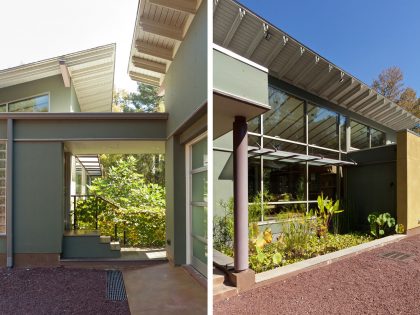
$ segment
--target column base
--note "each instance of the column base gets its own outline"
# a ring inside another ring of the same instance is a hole
[[[229,279],[233,285],[237,288],[239,292],[246,290],[254,286],[255,282],[255,273],[252,269],[248,269],[240,272],[230,272],[228,273],[229,277]]]

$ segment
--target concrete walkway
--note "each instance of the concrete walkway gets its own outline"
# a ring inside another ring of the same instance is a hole
[[[214,309],[214,314],[242,314],[292,314],[296,315],[305,314],[401,314],[416,315],[420,314],[420,235],[403,238],[399,241],[332,263],[323,267],[318,268],[250,290],[232,298],[215,304]]]
[[[193,278],[186,270],[181,267],[173,267],[168,264],[163,264],[136,270],[127,270],[123,271],[125,285],[130,311],[132,315],[141,314],[148,314],[152,315],[157,314],[162,315],[171,314],[196,315],[207,314],[207,294],[206,289]]]

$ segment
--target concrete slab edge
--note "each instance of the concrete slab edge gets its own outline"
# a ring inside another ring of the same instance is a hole
[[[274,269],[256,274],[255,279],[257,285],[263,285],[277,279],[284,278],[295,275],[301,272],[307,271],[316,267],[320,267],[342,259],[350,257],[354,255],[380,247],[390,243],[396,242],[408,236],[406,235],[397,235],[399,234],[389,236],[351,247],[327,254],[312,258],[299,262]]]

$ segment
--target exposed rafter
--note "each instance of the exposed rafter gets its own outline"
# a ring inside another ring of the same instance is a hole
[[[332,100],[338,97],[344,93],[351,87],[354,82],[353,78],[347,78],[349,79],[342,81],[344,82],[340,82],[343,79],[340,79],[339,83],[340,85],[330,93],[328,94],[327,99]],[[322,92],[321,94],[323,94]]]
[[[156,57],[170,61],[174,60],[173,59],[173,49],[165,48],[150,44],[140,40],[136,40],[136,48],[139,53],[141,53]]]
[[[336,87],[341,85],[342,83],[343,85],[344,78],[344,74],[343,72],[339,72],[337,73],[333,73],[331,78],[325,83],[323,83],[319,86],[321,86],[317,92],[317,94],[322,95],[326,94],[330,91],[335,89]]]
[[[228,47],[241,22],[244,17],[246,12],[244,9],[240,8],[239,7],[238,13],[229,30],[223,42],[222,46],[224,47]]]
[[[216,11],[217,8],[220,0],[213,0],[213,16],[215,15]]]
[[[323,81],[323,78],[326,78],[328,75],[334,68],[332,65],[328,64],[328,66],[321,70],[320,70],[318,74],[316,74],[314,78],[313,77],[309,83],[306,87],[308,90],[312,90],[312,89]]]
[[[150,3],[161,6],[179,11],[184,12],[191,14],[196,14],[198,7],[199,4],[197,0],[148,0]]]
[[[376,102],[371,106],[370,105],[369,109],[362,110],[361,113],[362,115],[367,116],[376,111],[385,103],[385,99],[383,98],[380,99],[380,100]]]
[[[156,86],[159,86],[160,82],[160,79],[156,77],[146,75],[139,73],[134,72],[130,72],[129,75],[132,79],[148,84]]]
[[[276,71],[279,77],[281,77],[287,73],[296,63],[302,56],[304,54],[305,50],[305,48],[300,46],[299,48],[289,60],[285,65]]]
[[[160,63],[142,58],[134,56],[132,58],[132,62],[136,67],[141,68],[155,72],[165,74],[166,72],[166,64],[164,63]]]
[[[305,76],[318,64],[320,60],[319,56],[315,56],[315,59],[310,61],[310,63],[304,67],[302,71],[293,79],[292,83],[296,84],[299,81]]]
[[[381,119],[387,117],[385,116],[391,112],[395,112],[396,110],[396,109],[393,105],[392,107],[392,102],[388,102],[384,107],[383,105],[382,111],[378,113],[374,114],[376,115],[372,115],[370,116],[376,120],[380,121]]]
[[[143,30],[143,31],[157,35],[180,41],[184,40],[183,39],[183,29],[174,27],[169,25],[165,25],[149,19],[145,19],[140,20],[140,25]]]
[[[288,41],[288,37],[287,37],[283,35],[282,37],[282,41],[280,43],[276,44],[275,48],[272,51],[268,56],[265,61],[264,64],[268,67],[271,65],[275,58],[276,58],[286,45]]]
[[[262,26],[263,27],[260,27],[258,31],[255,35],[252,41],[249,45],[244,55],[245,58],[250,58],[261,41],[262,40],[267,36],[268,32],[268,28],[269,28],[267,24],[263,23]]]
[[[353,106],[354,106],[359,104],[367,98],[372,94],[372,92],[369,88],[362,93],[356,97],[352,100],[343,104],[349,109]]]
[[[64,86],[67,88],[71,86],[71,82],[70,75],[68,69],[64,60],[60,59],[59,62],[60,71],[63,79]]]
[[[402,118],[403,117],[408,117],[408,115],[402,108],[398,110],[397,113],[396,117],[394,117],[391,119],[389,119],[387,123],[390,124],[392,124],[396,122]]]
[[[360,84],[356,84],[356,86],[354,87],[344,95],[340,98],[337,101],[337,103],[341,105],[344,101],[349,99],[358,93],[362,90],[362,85]]]
[[[374,94],[369,88],[369,92],[374,95],[371,96],[371,97],[364,101],[360,104],[354,103],[356,104],[347,104],[347,108],[349,109],[353,109],[355,111],[361,108],[366,108],[374,103],[378,98],[377,94]]]

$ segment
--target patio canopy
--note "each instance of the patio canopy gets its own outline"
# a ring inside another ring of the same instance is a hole
[[[269,69],[270,75],[307,91],[331,102],[343,108],[356,113],[394,130],[408,129],[420,124],[420,120],[374,90],[370,87],[305,46],[281,30],[232,0],[219,0],[214,2],[214,43],[230,50],[252,61]]]
[[[165,75],[175,57],[176,53],[188,30],[201,3],[201,0],[142,0],[139,4],[130,54],[128,69],[129,75],[133,80],[156,86],[161,86]]]

